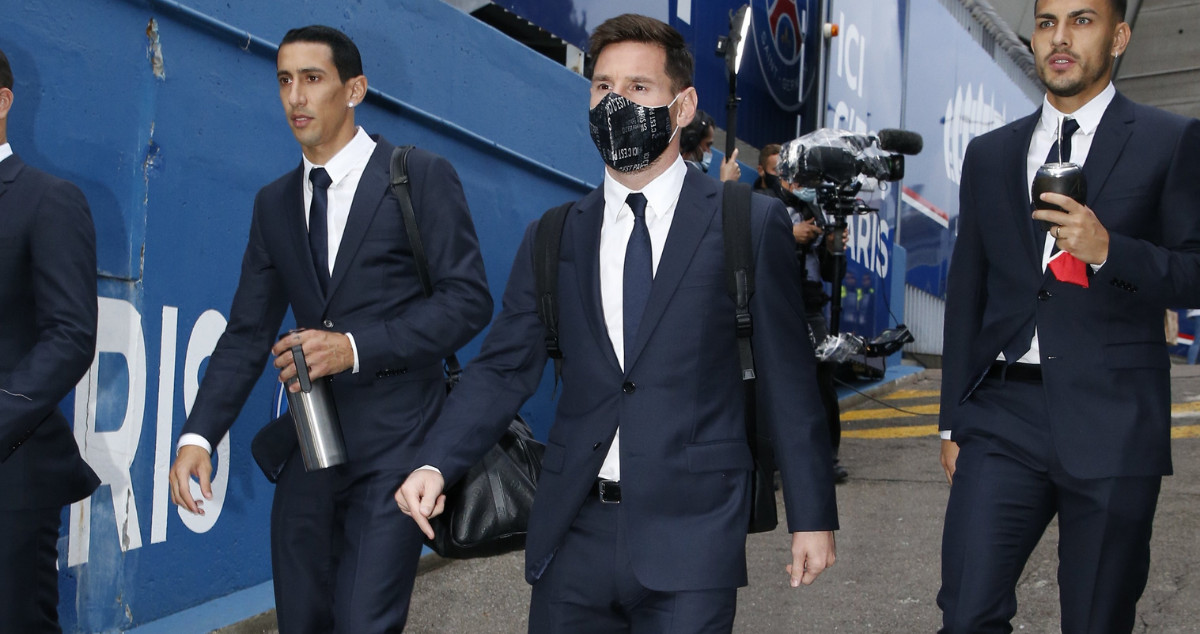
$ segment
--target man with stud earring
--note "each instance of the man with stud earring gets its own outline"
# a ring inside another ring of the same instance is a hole
[[[259,436],[270,440],[272,455],[282,455],[271,514],[271,545],[277,616],[280,632],[378,632],[403,630],[422,543],[421,532],[400,514],[391,498],[445,397],[442,360],[480,331],[491,317],[492,306],[475,232],[457,174],[445,159],[416,148],[408,156],[412,201],[426,253],[434,293],[427,298],[419,282],[398,201],[391,192],[389,173],[393,145],[355,125],[354,110],[366,96],[367,86],[358,49],[344,33],[321,25],[289,30],[278,49],[276,79],[286,119],[302,150],[301,164],[258,192],[241,273],[228,324],[211,357],[191,413],[184,426],[170,480],[173,501],[194,513],[204,513],[204,498],[210,497],[211,450],[230,428],[271,353],[281,383],[298,376],[291,349],[301,345],[311,378],[328,377],[348,456],[345,464],[308,472],[302,463],[289,416],[275,420]],[[296,319],[296,328],[276,341],[288,307]],[[192,492],[192,476],[199,479],[198,495]]]
[[[942,544],[942,583],[938,598],[946,633],[1012,632],[1018,577],[1049,522],[1058,516],[1061,629],[1064,633],[1131,632],[1149,571],[1151,530],[1162,476],[1170,474],[1170,364],[1161,326],[1164,309],[1200,303],[1200,122],[1129,101],[1111,83],[1114,60],[1124,52],[1131,36],[1124,0],[1038,0],[1031,46],[1046,94],[1040,111],[972,140],[966,152],[960,188],[959,230],[949,270],[941,395],[941,462],[951,483]],[[1031,188],[1039,167],[1060,158],[1082,166],[1087,195],[1081,201],[1056,193],[1041,193],[1039,201],[1062,209],[1033,209]]]

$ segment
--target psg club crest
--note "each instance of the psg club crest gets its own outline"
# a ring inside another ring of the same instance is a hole
[[[804,69],[805,43],[808,38],[805,33],[810,21],[816,19],[816,0],[752,0],[752,41],[766,87],[778,105],[786,111],[797,111],[800,107],[805,87],[803,74]]]

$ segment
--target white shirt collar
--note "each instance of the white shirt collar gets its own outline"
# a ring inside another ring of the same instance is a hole
[[[13,155],[13,152],[10,144],[6,142],[6,143],[0,145],[0,161],[2,161]]]
[[[302,155],[304,167],[303,177],[306,188],[311,188],[309,173],[315,167],[324,167],[332,180],[331,187],[337,187],[340,181],[346,177],[351,171],[366,164],[375,148],[376,144],[360,125],[357,129],[356,135],[323,166],[313,164],[307,157]]]
[[[648,213],[657,218],[674,208],[679,197],[687,171],[686,165],[681,156],[677,154],[675,159],[667,169],[643,188],[641,192],[648,200]],[[616,181],[606,168],[604,179],[605,221],[612,221],[627,213],[626,199],[633,191]]]
[[[1110,82],[1104,90],[1083,106],[1071,114],[1064,114],[1053,107],[1049,102],[1048,97],[1044,97],[1040,125],[1052,133],[1057,129],[1058,123],[1062,118],[1073,118],[1080,124],[1080,132],[1089,136],[1095,133],[1107,108],[1116,95],[1115,86]]]

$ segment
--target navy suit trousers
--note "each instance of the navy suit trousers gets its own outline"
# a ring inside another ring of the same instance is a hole
[[[1161,476],[1079,479],[1065,472],[1056,454],[1046,409],[1046,394],[1040,381],[984,379],[965,406],[981,422],[973,429],[990,430],[955,439],[961,447],[946,514],[942,553],[942,586],[938,596],[945,634],[1012,632],[1010,621],[1017,611],[1016,586],[1024,566],[1052,518],[1058,515],[1061,622],[1064,634],[1132,631],[1137,603],[1145,587],[1149,568],[1151,531],[1161,480]]]
[[[651,590],[638,581],[630,563],[627,537],[620,527],[621,504],[603,504],[594,493],[585,500],[563,543],[541,578],[533,585],[528,630],[532,634],[613,634],[617,633],[650,634],[726,634],[732,630],[736,607],[736,588],[697,591],[667,592]]]
[[[307,473],[297,450],[286,464],[277,483],[271,518],[272,561],[278,623],[281,634],[312,633],[400,632],[404,629],[423,538],[415,523],[401,514],[392,496],[407,472],[379,472],[352,478],[339,466]]]
[[[6,569],[0,575],[0,631],[34,634],[45,632],[61,632],[57,616],[58,594],[58,575],[56,567],[58,535],[61,523],[61,508],[56,506],[48,508],[12,510],[0,510],[0,560]]]

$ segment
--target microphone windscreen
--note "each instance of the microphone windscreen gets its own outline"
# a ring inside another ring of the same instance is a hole
[[[915,155],[921,152],[923,148],[923,138],[918,133],[900,129],[883,129],[878,133],[879,147],[886,151],[909,155]]]

